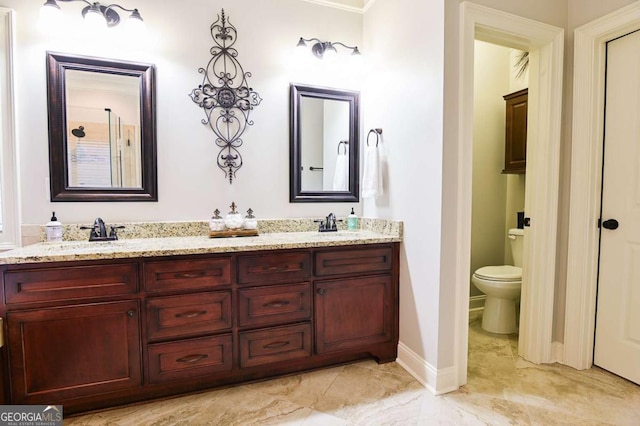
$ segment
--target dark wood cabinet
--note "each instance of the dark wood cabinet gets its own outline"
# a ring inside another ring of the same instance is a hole
[[[390,341],[392,337],[392,316],[394,312],[391,279],[388,275],[360,278],[355,278],[325,281],[317,281],[315,297],[316,305],[314,321],[316,329],[316,344],[318,353],[323,353],[370,345]]]
[[[506,103],[505,162],[503,173],[508,174],[523,174],[526,170],[527,123],[528,99],[528,89],[524,89],[507,95],[503,97]]]
[[[34,264],[1,265],[0,312],[7,329],[5,346],[0,348],[0,404],[62,404],[66,413],[80,412],[335,365],[370,357],[384,363],[396,359],[398,339],[398,273],[399,243],[193,255]]]
[[[114,302],[10,312],[7,314],[12,404],[49,404],[53,401],[61,401],[121,390],[139,388],[142,384],[142,369],[140,333],[140,310],[137,301]]]

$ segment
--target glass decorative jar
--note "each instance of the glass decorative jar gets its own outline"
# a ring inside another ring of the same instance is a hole
[[[220,212],[217,208],[214,212],[214,216],[210,219],[209,224],[210,231],[223,231],[225,228],[225,221],[220,215],[219,216]]]
[[[244,221],[243,227],[244,229],[253,230],[257,229],[258,225],[256,217],[253,215],[253,211],[250,207],[247,211],[247,215],[245,216]]]
[[[230,207],[231,207],[231,211],[225,216],[224,221],[225,226],[229,229],[238,229],[242,228],[244,221],[241,214],[236,211],[237,205],[233,201]]]

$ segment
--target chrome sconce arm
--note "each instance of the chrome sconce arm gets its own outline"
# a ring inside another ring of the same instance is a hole
[[[105,20],[107,27],[113,27],[119,24],[121,20],[120,16],[115,9],[119,9],[125,12],[131,12],[129,19],[136,23],[143,24],[143,20],[137,8],[129,9],[117,4],[102,5],[98,2],[91,2],[87,0],[46,0],[46,1],[41,8],[49,10],[59,11],[61,10],[58,2],[68,3],[78,1],[87,5],[81,11],[83,18],[87,19],[97,17]]]
[[[296,47],[301,48],[306,48],[308,43],[314,42],[311,47],[311,53],[319,59],[322,59],[326,53],[337,53],[337,50],[335,46],[340,46],[346,49],[351,51],[351,55],[356,56],[362,55],[357,46],[349,46],[343,43],[339,42],[322,41],[317,38],[304,39],[303,37],[300,37]]]

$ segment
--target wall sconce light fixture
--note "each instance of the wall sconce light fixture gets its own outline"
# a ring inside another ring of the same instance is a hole
[[[313,55],[317,57],[318,59],[322,59],[326,54],[327,56],[338,53],[337,52],[336,46],[340,46],[351,51],[351,56],[360,56],[361,54],[357,46],[348,46],[340,42],[336,42],[322,41],[316,38],[306,39],[300,37],[300,38],[297,44],[298,48],[307,48],[307,42],[314,42],[311,47],[311,51]]]
[[[98,2],[92,2],[85,0],[47,0],[41,7],[41,12],[45,14],[62,14],[58,2],[68,2],[79,1],[88,5],[83,8],[81,12],[84,19],[91,22],[95,22],[98,25],[104,25],[108,27],[113,27],[119,24],[120,20],[120,16],[115,9],[119,9],[126,12],[132,12],[129,16],[128,23],[133,25],[144,26],[144,23],[138,9],[128,9],[117,4],[102,5]]]

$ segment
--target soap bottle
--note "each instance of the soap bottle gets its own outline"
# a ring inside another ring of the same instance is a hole
[[[353,231],[357,230],[358,228],[358,218],[354,211],[353,207],[347,219],[347,229]]]
[[[52,212],[52,216],[50,220],[46,225],[45,229],[46,235],[46,240],[49,242],[58,242],[62,241],[62,234],[63,234],[61,221],[60,223],[55,215],[55,212]]]

